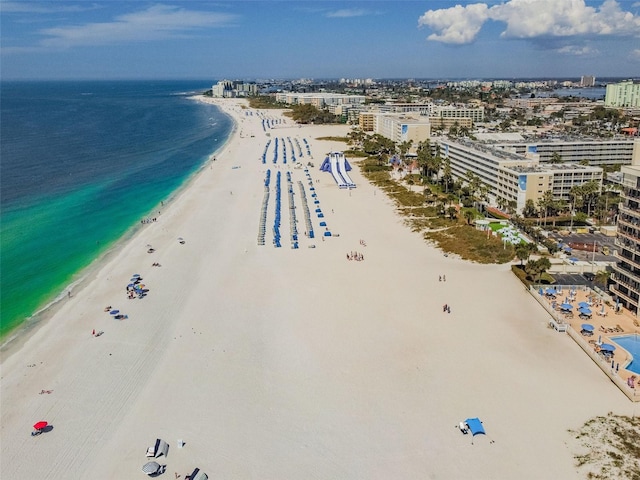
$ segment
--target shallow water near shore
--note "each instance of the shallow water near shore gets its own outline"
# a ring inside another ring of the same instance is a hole
[[[104,253],[125,233],[142,220],[161,215],[161,202],[166,201],[226,140],[232,130],[233,123],[215,107],[186,98],[208,89],[207,83],[195,81],[167,82],[14,82],[2,84],[2,171],[1,180],[2,202],[0,234],[1,302],[0,335],[3,340],[36,311],[51,303],[77,280],[81,271]]]

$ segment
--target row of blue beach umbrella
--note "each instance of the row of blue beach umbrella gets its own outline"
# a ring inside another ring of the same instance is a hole
[[[297,221],[295,209],[294,195],[292,178],[290,172],[287,172],[287,187],[289,199],[290,225],[290,231],[292,246],[295,249],[299,248],[298,239]]]
[[[282,172],[278,171],[276,177],[275,196],[275,216],[273,230],[274,238],[273,243],[276,248],[281,248],[281,236],[280,232],[281,216],[281,173]]]
[[[267,170],[264,182],[264,192],[262,205],[259,225],[258,240],[258,245],[265,245],[266,224],[268,205],[270,194],[270,181],[271,171]]]

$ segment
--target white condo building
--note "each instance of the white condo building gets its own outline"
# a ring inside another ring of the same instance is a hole
[[[614,84],[610,84],[606,86],[605,102],[605,106],[610,107],[640,107],[640,83],[635,83],[630,80]]]
[[[577,163],[587,160],[590,165],[598,166],[619,164],[626,165],[632,164],[635,158],[640,159],[640,139],[621,138],[611,140],[589,139],[545,140],[533,142],[522,141],[518,142],[496,142],[491,146],[520,155],[531,154],[537,154],[541,162],[547,162],[551,161],[555,153],[560,155],[562,162]]]
[[[499,198],[507,203],[514,202],[518,211],[523,209],[528,199],[536,203],[547,190],[551,190],[555,200],[570,200],[569,192],[573,186],[593,181],[601,185],[604,171],[599,167],[567,163],[559,164],[541,164],[537,158],[520,155],[467,140],[452,140],[440,138],[436,141],[440,146],[441,155],[449,160],[453,177],[464,181],[468,171],[474,172],[489,189],[489,193],[492,203],[498,203]]]
[[[322,109],[331,105],[357,105],[364,104],[366,97],[362,95],[353,95],[330,93],[321,92],[315,93],[306,93],[282,92],[275,95],[276,101],[290,105],[299,105],[310,104],[317,108]]]

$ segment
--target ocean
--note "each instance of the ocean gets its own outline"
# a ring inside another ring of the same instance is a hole
[[[4,340],[20,326],[36,321],[45,311],[67,295],[68,290],[82,281],[82,271],[107,252],[146,218],[156,216],[159,205],[170,198],[225,143],[234,128],[232,120],[215,107],[187,98],[206,91],[211,83],[200,81],[87,81],[83,82],[1,82],[0,87],[0,294],[0,338]]]

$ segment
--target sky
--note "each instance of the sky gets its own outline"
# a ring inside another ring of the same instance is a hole
[[[386,1],[244,0],[196,1],[166,0],[156,1],[134,0],[18,1],[0,0],[0,77],[4,80],[38,79],[42,80],[123,79],[220,79],[437,78],[578,78],[584,74],[599,77],[637,77],[640,73],[640,0],[510,0],[494,1],[404,0]]]

